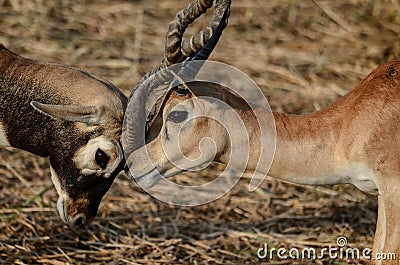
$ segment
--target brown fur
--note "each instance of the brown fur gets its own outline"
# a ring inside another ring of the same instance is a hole
[[[378,194],[379,207],[376,233],[374,243],[374,253],[397,253],[397,258],[400,258],[400,157],[398,153],[400,147],[400,61],[395,61],[380,66],[367,76],[349,93],[325,109],[311,114],[296,116],[274,113],[277,139],[275,156],[269,174],[284,181],[315,185],[351,183],[367,192]],[[265,109],[257,109],[255,113],[240,99],[219,85],[204,83],[189,85],[194,96],[209,96],[218,98],[231,105],[240,116],[245,124],[250,136],[250,158],[247,169],[255,170],[260,154],[260,129],[254,115],[267,117]],[[226,163],[230,160],[229,138],[216,123],[195,122],[187,131],[181,134],[183,150],[195,150],[203,136],[213,136],[218,148],[214,161]],[[166,162],[162,149],[160,137],[155,137],[146,146],[153,162],[161,173],[170,172],[173,165]],[[167,116],[171,108],[187,98],[167,98],[164,108],[163,119]],[[222,108],[211,111],[220,113],[221,122],[230,122],[233,113]],[[194,107],[193,110],[209,112],[214,106],[203,102]],[[398,261],[382,261],[382,264],[399,264]],[[180,172],[176,171],[168,177]],[[161,135],[164,131],[159,129]]]
[[[40,156],[49,156],[50,162],[59,179],[59,185],[63,193],[68,196],[67,209],[68,213],[63,213],[71,223],[77,214],[82,214],[86,219],[85,224],[93,219],[102,198],[121,168],[117,169],[108,179],[103,176],[93,177],[85,175],[82,179],[81,172],[74,162],[74,156],[77,150],[87,144],[89,140],[103,135],[112,142],[118,143],[121,134],[124,111],[126,107],[127,99],[116,87],[85,72],[63,65],[43,63],[21,57],[8,50],[0,44],[0,123],[3,127],[8,141],[11,146],[28,151]],[[34,109],[31,105],[32,101],[59,106],[67,105],[81,107],[93,107],[100,122],[96,125],[53,118]],[[78,202],[84,199],[88,202],[84,204]],[[119,149],[119,144],[115,147]]]

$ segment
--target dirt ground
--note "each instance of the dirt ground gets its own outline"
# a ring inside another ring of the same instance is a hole
[[[21,151],[7,148],[0,150],[0,264],[256,264],[268,261],[257,258],[257,250],[266,243],[271,247],[297,248],[335,246],[338,236],[346,236],[350,247],[371,248],[375,228],[377,204],[375,197],[363,193],[349,185],[314,187],[294,185],[268,179],[254,192],[248,192],[248,179],[244,179],[229,193],[213,203],[196,207],[177,207],[160,202],[147,195],[135,192],[133,182],[121,173],[101,204],[98,216],[92,225],[82,230],[74,230],[62,223],[56,210],[57,195],[51,183],[48,161]],[[365,76],[380,64],[400,57],[400,4],[398,0],[348,1],[234,0],[229,25],[211,59],[235,66],[253,78],[265,93],[273,110],[297,114],[306,113],[321,109],[349,91]],[[0,42],[13,51],[29,58],[72,65],[86,70],[110,81],[128,94],[142,75],[160,62],[163,54],[164,36],[168,23],[177,11],[188,4],[190,0],[139,0],[123,1],[87,0],[83,1],[71,0],[44,1],[0,0]],[[347,259],[295,260],[281,260],[275,257],[268,264],[363,264],[364,261]],[[216,166],[196,174],[184,174],[180,179],[197,177],[210,178],[215,174]],[[203,18],[191,28],[190,33],[202,28],[209,22]]]

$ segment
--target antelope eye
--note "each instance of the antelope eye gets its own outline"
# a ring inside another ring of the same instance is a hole
[[[188,93],[189,92],[185,89],[176,89],[178,90],[174,90],[174,95],[178,97],[182,97],[187,95]]]
[[[188,115],[188,112],[184,111],[173,111],[169,113],[167,117],[167,121],[171,121],[175,123],[180,123],[187,119]]]
[[[101,149],[97,149],[95,156],[95,160],[98,165],[103,169],[105,169],[106,168],[108,163],[110,159],[108,155],[103,151]]]

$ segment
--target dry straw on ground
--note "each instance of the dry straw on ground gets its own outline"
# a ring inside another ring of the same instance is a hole
[[[252,264],[260,263],[255,252],[265,243],[275,246],[291,247],[322,246],[335,243],[338,236],[345,235],[351,246],[362,248],[371,247],[376,217],[376,199],[346,185],[322,187],[299,186],[268,180],[256,192],[247,192],[248,180],[244,179],[227,196],[207,205],[190,208],[175,207],[157,201],[146,195],[135,192],[132,181],[121,174],[102,203],[99,214],[93,225],[83,230],[73,230],[62,224],[56,211],[56,195],[50,180],[47,160],[13,149],[1,149],[0,154],[0,264]],[[274,110],[300,114],[321,109],[348,91],[379,64],[399,57],[400,45],[400,5],[397,0],[347,1],[234,0],[229,26],[212,58],[230,64],[251,76],[265,92]],[[128,93],[142,75],[158,63],[162,57],[164,35],[168,22],[178,9],[186,5],[189,0],[146,0],[118,1],[94,0],[78,1],[70,0],[44,1],[0,0],[0,42],[15,52],[31,58],[77,66],[109,80]],[[289,261],[275,259],[269,264],[358,264],[363,262],[348,260]],[[211,178],[215,172],[215,167],[200,173],[180,176],[180,181],[189,181],[192,177]],[[191,33],[205,26],[208,20],[203,19],[191,28]]]

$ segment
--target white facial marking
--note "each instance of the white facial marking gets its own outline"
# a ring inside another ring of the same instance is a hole
[[[77,166],[81,171],[81,175],[103,174],[107,179],[115,171],[121,161],[123,156],[122,151],[119,145],[116,141],[112,141],[108,139],[104,136],[99,136],[99,137],[92,139],[84,146],[78,150],[73,159]],[[95,158],[95,153],[99,149],[106,153],[110,158],[109,162],[104,170],[96,163]]]
[[[82,169],[81,172],[82,175],[92,175],[97,173],[97,170],[89,169]]]
[[[68,222],[68,215],[65,208],[65,204],[68,198],[68,195],[62,190],[60,181],[58,176],[52,166],[50,166],[51,176],[51,178],[59,197],[57,201],[57,207],[59,214],[61,218],[64,222]]]
[[[10,142],[9,144],[6,134],[6,129],[5,131],[4,127],[0,121],[0,146],[5,147],[10,146]]]

